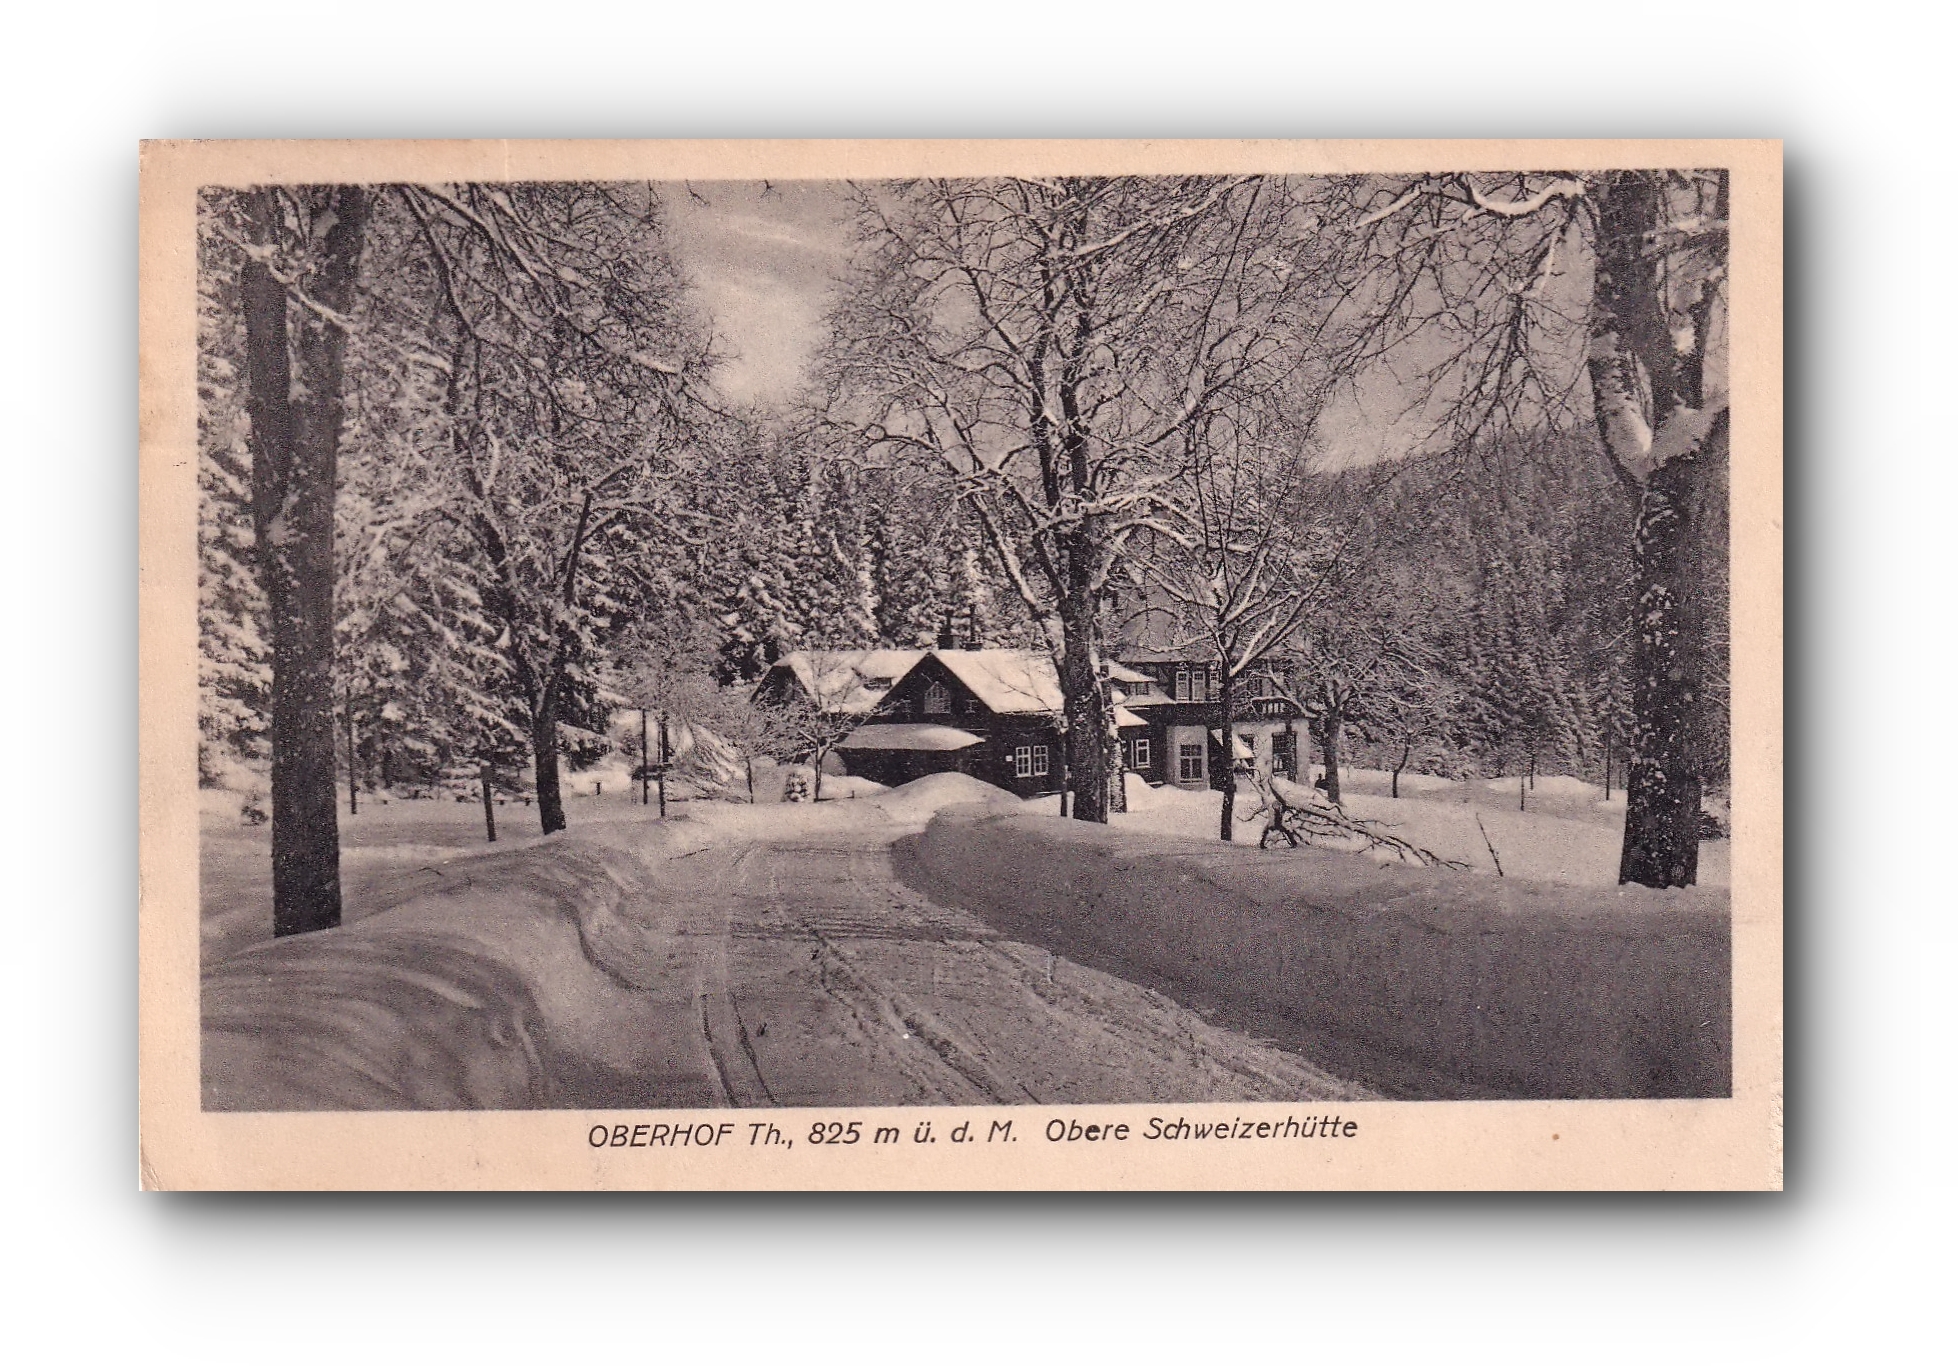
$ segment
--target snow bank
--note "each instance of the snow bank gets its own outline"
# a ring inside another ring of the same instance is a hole
[[[907,877],[935,899],[976,911],[1004,933],[1143,980],[1153,978],[1295,1022],[1326,1046],[1314,1061],[1366,1083],[1406,1094],[1536,1097],[1724,1096],[1730,1089],[1730,952],[1728,899],[1720,892],[1578,889],[1434,870],[1380,866],[1354,855],[1309,850],[1269,852],[1029,815],[948,811],[935,818],[902,860]]]
[[[892,790],[886,785],[858,775],[832,775],[825,774],[822,781],[821,799],[825,801],[858,799],[875,796]]]
[[[1008,791],[965,774],[945,772],[925,776],[891,790],[875,799],[874,805],[897,821],[921,821],[948,808],[976,804],[993,809],[1008,809],[1021,807],[1021,801]]]
[[[800,839],[868,828],[891,840],[949,806],[1018,807],[1012,794],[960,774],[940,774],[856,800],[791,805],[696,802],[661,822],[628,800],[595,802],[572,832],[469,851],[435,841],[452,826],[460,838],[478,816],[472,808],[447,802],[410,802],[347,821],[347,831],[375,842],[342,851],[348,922],[336,930],[254,944],[269,922],[269,869],[263,829],[234,831],[221,811],[206,832],[205,892],[235,883],[221,898],[236,914],[206,904],[207,967],[203,981],[203,1104],[209,1110],[621,1108],[721,1103],[717,1092],[686,1093],[688,1070],[673,1060],[694,1038],[648,1004],[661,994],[638,990],[674,970],[630,908],[652,894],[650,866],[729,839]]]
[[[601,830],[580,841],[558,836],[529,848],[449,861],[441,871],[445,886],[339,929],[274,941],[228,956],[207,970],[202,985],[203,1104],[209,1110],[422,1109],[509,1109],[576,1103],[585,1097],[554,1094],[551,1078],[627,1071],[615,1054],[631,1042],[594,1032],[607,1020],[629,1018],[640,994],[632,990],[634,928],[619,911],[644,874],[641,862]]]

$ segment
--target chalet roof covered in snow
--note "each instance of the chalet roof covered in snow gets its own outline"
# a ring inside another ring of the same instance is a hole
[[[943,752],[960,750],[982,743],[982,737],[957,728],[935,724],[875,723],[859,727],[835,747],[845,750],[917,751]]]
[[[934,656],[995,714],[1059,713],[1065,703],[1055,668],[1048,655],[1035,651],[1000,649],[933,651]]]
[[[810,699],[824,711],[849,715],[866,715],[875,708],[896,681],[908,673],[927,652],[923,650],[875,649],[865,650],[797,651],[783,656],[770,671],[785,670],[792,674]]]

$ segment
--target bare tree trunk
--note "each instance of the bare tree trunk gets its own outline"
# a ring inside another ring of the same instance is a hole
[[[1704,646],[1700,593],[1693,543],[1699,531],[1692,517],[1703,460],[1714,472],[1723,472],[1727,425],[1724,413],[1701,453],[1673,458],[1651,475],[1640,499],[1635,545],[1639,592],[1636,613],[1639,629],[1633,643],[1633,724],[1626,781],[1627,811],[1619,881],[1657,887],[1688,886],[1696,884],[1702,778],[1694,741],[1700,721]]]
[[[1103,750],[1108,719],[1103,713],[1103,696],[1094,655],[1094,607],[1084,586],[1071,594],[1062,611],[1064,642],[1061,680],[1068,721],[1065,737],[1067,788],[1072,792],[1071,815],[1078,820],[1107,823],[1107,763]]]
[[[667,814],[666,772],[669,760],[668,735],[668,715],[663,711],[659,728],[660,756],[658,775],[658,806],[660,819],[664,819]],[[819,764],[816,778],[817,800],[820,794],[820,766]]]
[[[1342,805],[1340,785],[1340,745],[1343,733],[1343,718],[1336,712],[1325,717],[1321,726],[1320,737],[1325,769],[1326,792],[1329,801],[1335,806]]]
[[[546,689],[533,720],[531,736],[541,830],[546,835],[564,830],[567,824],[562,800],[558,759],[559,755],[556,721],[556,702],[554,690]]]
[[[1716,291],[1708,287],[1691,313],[1692,327],[1679,333],[1668,305],[1671,286],[1649,244],[1670,215],[1663,181],[1650,173],[1626,171],[1603,178],[1598,189],[1596,274],[1587,365],[1599,435],[1623,479],[1639,496],[1633,548],[1635,582],[1632,720],[1627,742],[1625,827],[1619,881],[1658,887],[1692,885],[1697,878],[1701,762],[1695,741],[1702,726],[1705,576],[1698,558],[1700,479],[1724,474],[1730,425],[1727,406],[1708,392],[1708,335]],[[1727,186],[1723,175],[1713,217],[1727,217]]]
[[[333,695],[334,503],[346,338],[341,325],[311,313],[304,315],[294,345],[287,328],[287,286],[275,277],[268,259],[254,257],[241,270],[253,461],[252,506],[259,575],[267,600],[272,660],[271,698],[273,926],[275,936],[337,927],[341,920]],[[295,191],[324,240],[319,268],[307,282],[312,300],[343,318],[352,308],[368,203],[364,187],[339,186]],[[277,240],[281,210],[270,190],[251,196],[258,241],[269,249]],[[296,354],[300,397],[294,397],[292,366]]]
[[[641,769],[642,805],[650,805],[651,760],[648,739],[648,709],[641,706]],[[750,788],[752,794],[752,778],[750,778]]]
[[[1392,772],[1391,787],[1391,796],[1396,800],[1399,796],[1399,779],[1411,756],[1411,740],[1404,740],[1403,751]]]
[[[1235,750],[1236,742],[1233,721],[1234,679],[1229,668],[1224,666],[1221,677],[1220,700],[1223,725],[1223,758],[1224,768],[1220,817],[1220,840],[1227,842],[1233,842],[1233,827],[1237,785],[1235,769]]]
[[[486,839],[490,844],[497,841],[495,822],[493,799],[493,771],[490,763],[484,762],[479,765],[479,773],[486,828]]]

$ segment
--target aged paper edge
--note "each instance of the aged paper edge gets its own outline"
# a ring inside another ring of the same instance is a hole
[[[1702,140],[1098,141],[501,141],[148,142],[141,151],[139,246],[139,719],[139,1182],[145,1189],[936,1190],[940,1189],[1603,1190],[1779,1189],[1782,1181],[1783,1050],[1782,155],[1779,142]],[[1732,464],[1734,1095],[1722,1100],[1087,1106],[665,1112],[205,1113],[199,1107],[196,738],[195,192],[200,185],[393,180],[875,178],[911,175],[1593,169],[1616,167],[1727,167],[1732,169]],[[1143,1125],[1151,1115],[1252,1122],[1334,1112],[1359,1124],[1354,1139],[1232,1142],[1047,1142],[1041,1129],[1051,1120]],[[795,1128],[844,1114],[870,1125],[932,1123],[937,1133],[1013,1120],[1015,1143],[749,1147],[750,1124]],[[733,1126],[711,1147],[593,1148],[593,1127],[675,1120]]]

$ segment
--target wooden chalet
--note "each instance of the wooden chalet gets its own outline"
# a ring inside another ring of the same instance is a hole
[[[1056,670],[1047,655],[1034,651],[995,649],[938,649],[927,652],[887,690],[864,723],[838,744],[835,751],[847,772],[893,786],[936,772],[960,771],[1024,797],[1059,792],[1064,779],[1060,725],[1063,701]],[[1142,733],[1148,724],[1140,715],[1120,709],[1116,715],[1125,737]]]
[[[757,684],[756,698],[765,702],[799,694],[830,714],[863,719],[833,750],[829,762],[841,771],[893,786],[936,772],[963,772],[1026,798],[1062,790],[1061,691],[1052,659],[1037,650],[942,649],[802,651],[784,657]],[[1218,666],[1188,653],[1136,644],[1124,647],[1109,668],[1124,766],[1150,782],[1197,789],[1222,785],[1225,737]],[[1306,746],[1304,719],[1283,699],[1264,695],[1257,679],[1241,679],[1231,734],[1233,760],[1241,767],[1298,777]]]
[[[1224,775],[1226,732],[1222,710],[1221,665],[1188,652],[1140,644],[1121,649],[1110,676],[1123,693],[1123,706],[1146,721],[1145,730],[1124,734],[1124,763],[1153,783],[1167,783],[1186,788],[1221,787]],[[1305,753],[1305,724],[1300,712],[1284,699],[1269,695],[1268,684],[1254,677],[1240,677],[1234,696],[1230,738],[1233,762],[1240,767],[1297,778]]]

